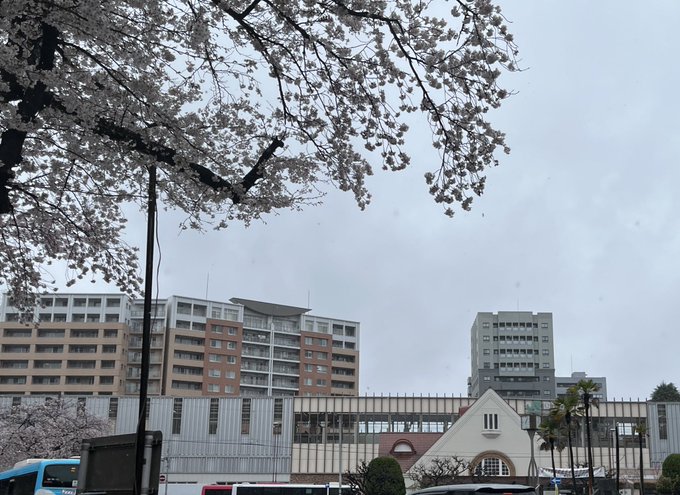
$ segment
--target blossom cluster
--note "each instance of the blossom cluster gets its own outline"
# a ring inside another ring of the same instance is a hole
[[[501,72],[516,70],[516,47],[499,8],[487,0],[457,0],[447,15],[435,15],[436,3],[399,0],[196,0],[2,0],[0,10],[0,278],[19,307],[30,308],[37,294],[53,285],[43,268],[51,260],[66,260],[74,280],[96,272],[132,294],[139,290],[136,250],[121,240],[126,220],[120,205],[131,202],[145,203],[149,166],[158,171],[158,193],[165,205],[187,212],[186,228],[222,228],[237,220],[247,223],[279,208],[297,208],[318,201],[320,181],[351,192],[362,209],[371,201],[365,182],[376,166],[389,171],[415,166],[423,169],[427,188],[449,216],[457,205],[468,210],[473,196],[483,193],[486,168],[497,164],[496,149],[507,152],[504,134],[492,127],[485,114],[497,106],[511,93],[498,85]],[[413,164],[407,148],[413,116],[429,124],[436,161]]]

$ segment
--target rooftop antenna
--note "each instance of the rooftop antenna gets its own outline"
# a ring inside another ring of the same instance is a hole
[[[307,301],[307,307],[309,310],[310,306],[310,291],[308,288]]]
[[[206,281],[205,298],[207,300],[208,300],[209,282],[209,277],[210,271],[207,272]]]

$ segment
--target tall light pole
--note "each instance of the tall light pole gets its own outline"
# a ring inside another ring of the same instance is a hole
[[[142,491],[148,491],[148,486],[144,489],[142,485],[143,479],[145,438],[146,432],[146,404],[147,400],[150,354],[151,326],[151,307],[153,287],[153,269],[156,209],[156,166],[152,165],[148,167],[149,176],[147,205],[147,231],[145,269],[145,279],[143,317],[142,342],[138,418],[136,437],[135,482],[134,495],[144,495]]]
[[[521,416],[521,426],[523,430],[527,431],[530,439],[530,461],[529,463],[527,477],[529,485],[534,487],[538,486],[539,473],[535,458],[535,452],[534,437],[539,425],[539,416],[535,414],[527,414]]]

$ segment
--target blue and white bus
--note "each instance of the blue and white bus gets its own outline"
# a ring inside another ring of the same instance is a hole
[[[16,463],[12,469],[0,473],[0,495],[75,495],[78,477],[78,470],[80,461],[77,457],[70,459],[29,459]]]

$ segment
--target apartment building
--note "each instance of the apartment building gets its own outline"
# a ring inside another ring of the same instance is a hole
[[[310,315],[308,309],[237,298],[224,302],[176,296],[154,301],[151,313],[151,339],[148,391],[150,395],[192,396],[356,395],[359,387],[359,322]],[[18,322],[18,313],[4,297],[0,306],[0,394],[126,395],[139,393],[141,369],[143,301],[130,299],[123,294],[62,294],[44,296],[35,313],[36,326]]]
[[[468,380],[468,396],[479,397],[490,387],[503,398],[521,398],[550,399],[555,397],[555,368],[552,313],[535,313],[523,311],[496,312],[479,312],[471,328],[471,376]]]

